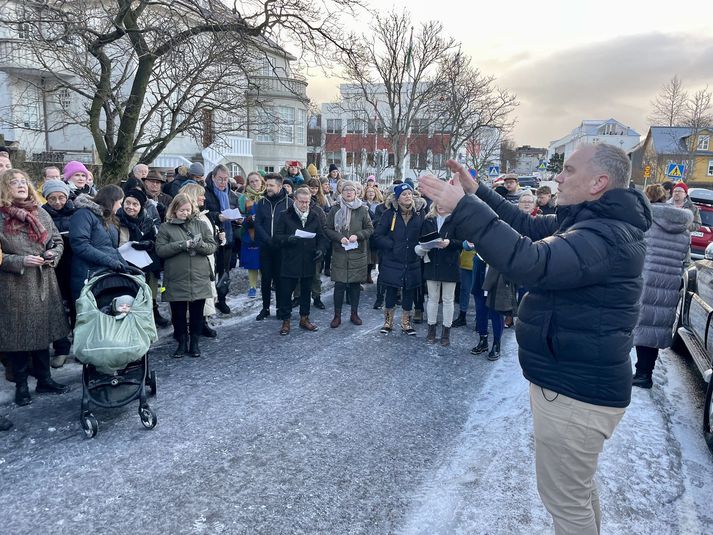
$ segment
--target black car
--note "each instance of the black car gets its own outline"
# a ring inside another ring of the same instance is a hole
[[[672,347],[675,351],[689,354],[707,385],[703,415],[703,428],[704,436],[709,448],[713,451],[713,382],[711,378],[713,371],[713,243],[706,248],[703,260],[697,261],[684,272],[682,293],[677,312],[677,317],[674,326],[674,337]]]
[[[521,188],[533,188],[535,189],[539,187],[539,182],[540,182],[538,178],[534,176],[522,176],[518,177],[518,181]]]

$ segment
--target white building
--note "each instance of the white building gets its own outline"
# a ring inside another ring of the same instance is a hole
[[[274,43],[266,42],[256,47],[264,58],[258,72],[248,80],[246,94],[247,108],[236,112],[235,121],[242,126],[230,135],[216,136],[206,147],[193,136],[180,133],[150,165],[155,168],[167,169],[198,160],[203,162],[207,170],[220,163],[227,165],[233,174],[245,175],[252,170],[278,171],[290,160],[306,161],[307,83],[303,77],[292,72],[290,64],[297,59]],[[59,164],[73,159],[92,164],[100,163],[89,128],[67,121],[67,115],[77,117],[86,116],[87,100],[69,89],[58,90],[46,89],[59,76],[72,81],[74,73],[54,70],[51,74],[35,57],[30,41],[32,34],[31,27],[0,25],[0,131],[6,142],[25,152],[27,160]],[[208,132],[213,117],[207,117],[202,119]],[[0,8],[4,12],[12,7],[11,1]]]
[[[627,153],[640,142],[641,135],[631,128],[611,118],[607,120],[584,120],[567,135],[550,143],[547,156],[549,160],[553,154],[564,154],[565,160],[579,144],[586,144],[606,143],[619,147]]]

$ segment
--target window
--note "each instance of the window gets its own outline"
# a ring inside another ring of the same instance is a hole
[[[445,168],[445,163],[446,159],[444,154],[434,154],[433,156],[432,169],[435,170],[444,170]]]
[[[273,166],[264,166],[263,169],[266,173],[274,173],[275,171],[275,167]]]
[[[708,163],[708,168],[707,172],[708,176],[713,176],[713,160],[709,160]]]
[[[31,34],[30,28],[30,24],[28,23],[22,23],[18,24],[18,37],[21,39],[30,39],[30,32]]]
[[[60,107],[65,110],[70,109],[72,101],[72,96],[71,92],[69,88],[60,88],[57,92],[57,101]]]
[[[327,133],[335,133],[341,135],[342,131],[342,119],[327,119]]]
[[[278,123],[278,134],[277,143],[295,143],[295,109],[291,107],[278,106],[280,107],[276,107]]]
[[[255,134],[255,140],[259,142],[274,142],[273,123],[273,118],[270,112],[263,108],[256,108],[254,130]]]
[[[306,144],[306,111],[302,109],[297,109],[297,116],[295,124],[295,144]]]
[[[326,152],[325,157],[326,165],[334,164],[338,167],[341,167],[341,152],[334,151],[332,152]]]
[[[352,118],[347,120],[346,128],[348,133],[363,133],[364,129],[363,121],[357,118]]]
[[[700,150],[705,151],[709,150],[710,142],[710,135],[699,135],[698,137],[697,150]]]
[[[21,124],[23,128],[34,129],[38,129],[40,126],[41,111],[40,106],[42,99],[38,88],[31,86],[27,86],[19,97],[17,107],[16,105],[17,122]]]

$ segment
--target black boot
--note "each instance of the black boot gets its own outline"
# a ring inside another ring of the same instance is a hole
[[[8,419],[3,416],[0,416],[0,431],[4,431],[8,430],[13,427],[13,423]]]
[[[315,308],[317,308],[323,310],[326,308],[321,299],[318,295],[317,297],[315,297],[313,301]]]
[[[187,354],[191,357],[200,357],[201,353],[199,345],[200,336],[192,334],[190,336],[190,346]]]
[[[494,342],[493,346],[490,351],[487,357],[488,360],[493,361],[498,360],[500,357],[500,342]]]
[[[467,312],[461,311],[460,311],[458,317],[454,320],[452,324],[452,328],[460,327],[463,326],[467,326],[466,317]]]
[[[39,394],[45,393],[58,394],[62,394],[70,391],[71,387],[56,382],[51,378],[50,369],[50,356],[48,350],[42,350],[33,352],[34,360],[36,368],[35,372],[38,379],[35,391]]]
[[[435,343],[437,331],[437,326],[438,325],[434,324],[433,325],[429,324],[428,327],[428,331],[427,335],[426,340],[429,343]]]
[[[183,334],[178,337],[178,346],[176,350],[173,355],[174,358],[181,358],[187,354],[187,334]]]
[[[210,338],[216,338],[217,334],[216,330],[211,328],[208,323],[206,318],[204,316],[203,323],[201,334],[202,336]]]
[[[30,404],[32,401],[27,383],[27,378],[25,377],[24,381],[16,383],[15,402],[18,406],[24,406]]]
[[[153,315],[156,326],[160,328],[165,328],[171,325],[171,321],[161,315],[156,301],[153,301]]]
[[[373,309],[378,310],[382,308],[384,301],[385,287],[377,281],[377,291],[376,300],[373,306]]]
[[[19,406],[25,406],[32,402],[27,383],[29,360],[30,356],[26,353],[16,353],[7,353],[6,357],[13,373],[13,377],[16,384],[15,403]]]
[[[224,314],[228,314],[232,311],[231,310],[224,300],[220,300],[215,304],[215,308],[219,311]]]
[[[647,389],[651,389],[653,385],[652,376],[652,372],[642,372],[637,370],[632,380],[632,385],[637,387]]]
[[[478,345],[471,349],[471,354],[476,355],[484,352],[488,350],[488,335],[481,335]]]

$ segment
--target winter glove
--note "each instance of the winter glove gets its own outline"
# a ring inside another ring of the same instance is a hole
[[[323,257],[323,252],[320,250],[316,250],[314,253],[313,260],[315,263],[321,261]]]
[[[131,247],[136,250],[145,251],[151,250],[153,247],[153,242],[146,240],[148,241],[145,241],[135,242],[131,244]]]
[[[420,257],[424,257],[427,253],[428,251],[419,244],[417,244],[414,248],[415,253]]]
[[[293,245],[297,244],[299,240],[300,239],[293,235],[290,235],[286,240],[287,243],[291,245]]]
[[[128,270],[126,265],[121,262],[116,261],[116,265],[112,266],[112,270],[118,273],[128,273]]]

